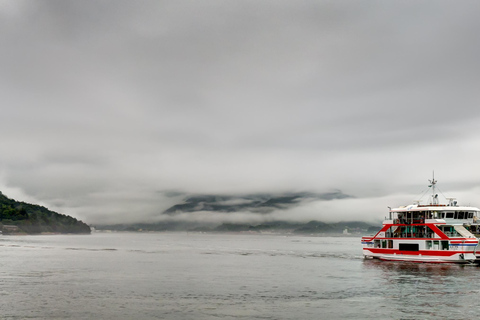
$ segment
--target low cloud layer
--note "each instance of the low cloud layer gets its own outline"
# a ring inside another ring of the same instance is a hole
[[[273,213],[275,217],[329,219],[375,220],[383,218],[384,208],[411,202],[423,190],[434,169],[443,191],[465,203],[479,206],[478,195],[480,140],[477,124],[480,117],[480,76],[479,3],[475,1],[398,1],[394,2],[314,1],[283,3],[276,1],[174,1],[44,1],[38,2],[1,0],[0,5],[0,39],[4,47],[0,54],[0,90],[2,102],[0,122],[0,189],[5,195],[24,201],[35,202],[93,224],[100,223],[151,221],[190,194],[276,194],[302,192],[321,194],[339,190],[353,198],[311,202]],[[265,219],[254,215],[250,219]]]

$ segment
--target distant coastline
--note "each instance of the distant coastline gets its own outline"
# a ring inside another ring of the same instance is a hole
[[[305,223],[277,221],[259,224],[246,224],[225,223],[218,225],[200,225],[190,222],[164,222],[148,224],[147,223],[127,224],[121,224],[99,225],[95,226],[97,231],[135,232],[190,232],[213,233],[260,234],[293,234],[337,236],[357,236],[363,234],[370,233],[378,230],[378,226],[368,223],[357,221],[349,221],[333,223],[329,223],[318,221],[312,221]]]

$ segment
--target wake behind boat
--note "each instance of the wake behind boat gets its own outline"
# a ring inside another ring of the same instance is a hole
[[[480,209],[468,206],[459,206],[454,198],[450,198],[448,204],[439,204],[438,194],[436,194],[436,185],[437,181],[433,178],[428,186],[433,189],[429,204],[421,206],[420,201],[412,205],[389,209],[389,219],[384,221],[382,229],[373,236],[362,236],[363,254],[366,259],[373,258],[384,260],[443,263],[473,263],[480,260],[480,253],[477,252],[479,241],[477,237],[480,233]]]

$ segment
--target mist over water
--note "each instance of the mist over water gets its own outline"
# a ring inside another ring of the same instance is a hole
[[[477,298],[480,290],[477,284],[480,269],[476,267],[368,261],[363,260],[359,238],[212,234],[162,233],[95,233],[90,236],[4,236],[0,238],[0,301],[3,318],[10,319],[273,319],[369,319],[373,318],[404,319],[473,318],[476,314]]]

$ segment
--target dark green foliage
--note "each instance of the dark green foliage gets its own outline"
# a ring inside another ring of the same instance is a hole
[[[11,220],[13,221],[24,220],[28,219],[28,215],[25,209],[23,208],[17,209],[9,205],[2,204],[0,207],[0,220]]]
[[[19,232],[31,234],[46,232],[55,233],[90,233],[90,227],[84,223],[72,217],[51,211],[44,207],[23,202],[18,202],[5,196],[0,191],[0,220],[3,225],[15,225],[19,228]]]

